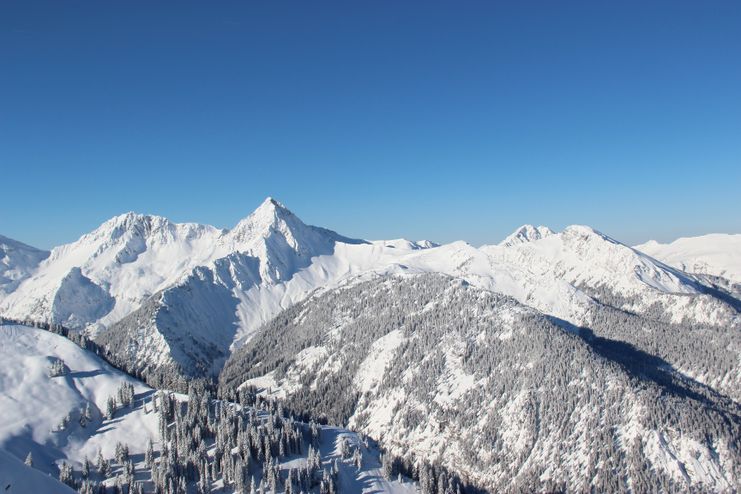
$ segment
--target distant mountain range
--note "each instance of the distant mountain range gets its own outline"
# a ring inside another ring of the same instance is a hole
[[[735,283],[741,283],[741,234],[711,234],[695,237],[681,238],[667,244],[662,244],[655,241],[651,241],[635,246],[635,248],[672,266],[687,272],[704,275],[710,275],[725,278]]]

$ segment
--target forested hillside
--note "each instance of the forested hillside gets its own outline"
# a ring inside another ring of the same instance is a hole
[[[736,402],[672,370],[671,366],[626,343],[598,336],[594,332],[565,327],[508,297],[475,288],[460,280],[438,275],[417,276],[381,278],[320,294],[288,310],[263,327],[255,339],[232,355],[220,377],[222,390],[255,385],[272,396],[283,397],[291,410],[318,415],[331,423],[346,425],[375,437],[408,465],[425,457],[458,472],[466,480],[493,491],[597,490],[603,492],[644,491],[731,490],[740,485],[741,410]],[[604,319],[601,332],[611,323]],[[676,332],[689,330],[677,325]]]

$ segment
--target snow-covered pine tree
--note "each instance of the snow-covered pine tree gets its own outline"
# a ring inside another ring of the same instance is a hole
[[[144,456],[145,466],[151,470],[153,464],[154,458],[154,447],[152,438],[150,437],[147,444],[147,448],[145,452],[145,458]]]
[[[52,361],[49,367],[49,377],[57,377],[65,375],[67,372],[67,367],[62,359],[57,358]]]
[[[115,413],[116,409],[116,402],[115,398],[111,397],[109,397],[106,404],[106,419],[111,420],[113,417]]]
[[[389,480],[393,479],[394,469],[394,464],[392,456],[390,453],[385,453],[381,455],[381,469],[384,477]]]
[[[90,469],[91,467],[90,462],[87,456],[86,455],[83,462],[82,471],[82,475],[84,479],[88,479],[90,474]]]
[[[65,462],[63,462],[60,468],[59,477],[59,481],[75,489],[75,483],[73,475],[72,467]]]
[[[349,442],[345,436],[340,437],[339,452],[342,459],[346,459],[350,457],[350,451]]]

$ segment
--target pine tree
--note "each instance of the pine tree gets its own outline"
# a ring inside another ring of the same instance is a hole
[[[83,463],[82,471],[82,475],[84,479],[88,479],[90,472],[90,462],[87,456],[85,456]]]
[[[129,458],[129,452],[128,445],[125,445],[118,441],[115,446],[115,456],[116,460],[120,465],[124,465]]]
[[[33,457],[31,452],[29,452],[25,460],[25,464],[30,467],[33,467]]]
[[[346,437],[342,436],[340,440],[339,452],[342,459],[346,459],[350,456],[349,443],[349,442]]]
[[[65,462],[63,462],[60,468],[59,478],[60,482],[61,482],[71,487],[75,488],[73,475],[72,471],[72,467]]]
[[[115,413],[116,409],[116,402],[114,398],[113,397],[109,397],[106,404],[106,417],[109,421],[110,420],[112,419]]]
[[[55,359],[51,364],[49,368],[49,377],[57,377],[65,375],[67,371],[67,367],[62,359]]]
[[[99,450],[97,461],[97,469],[101,476],[105,479],[109,477],[111,473],[110,462],[103,458],[102,454]]]
[[[287,478],[285,482],[285,494],[294,494],[295,473],[293,468],[288,468]]]
[[[83,412],[82,411],[81,422],[84,417],[85,424],[90,423],[92,420],[92,412],[90,406],[90,402],[87,402]]]
[[[151,436],[148,441],[147,448],[145,452],[145,458],[144,456],[145,466],[151,470],[153,464],[154,458],[154,450],[153,441]]]
[[[390,453],[386,453],[381,455],[382,472],[385,478],[389,480],[393,479],[394,468],[393,461],[392,457]]]
[[[233,477],[234,479],[235,491],[237,491],[241,494],[244,494],[245,490],[245,473],[241,458],[235,462],[234,469]]]
[[[84,480],[82,483],[78,492],[81,494],[94,494],[99,491],[96,487],[95,483],[90,480]]]

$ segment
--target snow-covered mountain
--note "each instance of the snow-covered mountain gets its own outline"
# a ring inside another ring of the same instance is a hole
[[[55,479],[64,477],[64,464],[72,468],[66,481],[85,492],[99,492],[83,481],[133,489],[119,492],[154,492],[152,483],[182,482],[189,489],[176,492],[195,492],[196,483],[203,481],[203,491],[230,493],[241,490],[234,476],[240,463],[247,488],[251,477],[266,488],[268,481],[263,476],[265,453],[252,455],[257,449],[242,442],[239,449],[228,449],[230,461],[224,461],[224,442],[236,444],[238,435],[225,434],[216,441],[214,434],[217,430],[230,430],[220,420],[242,428],[239,438],[266,431],[260,439],[280,431],[280,415],[269,411],[268,403],[240,406],[207,400],[205,395],[168,395],[154,390],[118,370],[62,336],[40,329],[16,325],[0,325],[0,409],[4,418],[0,421],[0,476],[3,492],[22,494],[37,493],[68,493],[75,492]],[[338,468],[334,477],[340,492],[416,492],[415,484],[408,479],[384,478],[377,448],[354,432],[334,427],[316,426],[316,438],[309,437],[309,425],[288,420],[282,426],[298,432],[296,451],[289,453],[276,449],[270,461],[276,470],[280,486],[285,486],[290,470],[297,485],[302,481],[312,486],[311,492],[317,492],[323,469]],[[197,415],[194,410],[178,413],[181,407],[170,407],[169,396],[174,396],[176,403],[196,402],[197,408],[210,410],[209,418],[201,417],[197,432],[183,424]],[[312,478],[299,478],[296,473],[307,468],[309,443],[318,453]],[[189,434],[197,447],[186,447],[180,434]],[[342,448],[358,452],[361,458],[342,456]],[[105,473],[99,472],[99,457],[110,465]],[[152,444],[151,464],[147,461],[149,440]],[[126,446],[125,460],[121,458],[119,446]],[[109,399],[114,399],[115,411],[109,412]],[[86,459],[90,461],[89,473],[85,474]],[[120,403],[122,393],[130,403]],[[167,431],[167,440],[163,441],[163,431]]]
[[[15,290],[19,284],[31,274],[35,270],[39,263],[49,256],[49,252],[43,251],[0,235],[0,302],[9,293]]]
[[[156,387],[186,389],[189,378],[219,378],[226,394],[246,383],[261,388],[263,394],[285,398],[296,413],[326,416],[328,420],[369,433],[396,454],[434,460],[480,484],[501,490],[512,477],[521,489],[623,490],[639,484],[666,490],[687,488],[729,490],[738,487],[741,465],[738,440],[741,394],[741,292],[708,269],[699,274],[667,257],[657,260],[646,246],[630,247],[587,226],[569,226],[560,232],[525,224],[499,244],[477,248],[463,241],[440,245],[428,241],[351,239],[326,229],[307,225],[280,203],[270,198],[230,230],[131,213],[113,218],[75,242],[44,252],[3,238],[0,278],[0,317],[58,324],[94,337],[110,361]],[[51,333],[0,329],[3,342],[0,405],[15,417],[0,428],[0,447],[19,458],[40,444],[37,466],[52,473],[61,459],[80,466],[79,452],[96,454],[136,427],[148,435],[157,426],[140,401],[113,427],[94,411],[90,428],[70,427],[65,433],[53,432],[60,413],[69,413],[74,424],[84,406],[101,411],[112,387],[134,382],[137,397],[151,396],[152,389],[104,365],[99,360]],[[39,369],[57,360],[80,362],[64,379],[50,379]],[[373,486],[371,467],[363,476],[346,474],[346,485],[390,490],[407,489],[403,484]],[[51,396],[59,406],[34,415],[43,398]],[[722,260],[727,277],[734,254],[720,254],[721,247],[711,258]],[[609,485],[608,465],[628,484]],[[598,465],[589,482],[582,477],[588,465]],[[325,446],[327,456],[337,455],[337,441]],[[34,393],[34,399],[24,402],[18,393]],[[648,468],[658,473],[654,482],[646,478]],[[564,408],[552,407],[570,395]]]
[[[126,328],[131,320],[143,322],[137,329],[136,342],[152,354],[136,356],[154,365],[176,362],[186,368],[206,372],[216,360],[224,358],[235,337],[243,335],[273,314],[270,307],[261,308],[249,303],[257,287],[282,285],[318,256],[331,254],[337,242],[355,244],[361,242],[342,237],[325,229],[308,226],[276,201],[269,197],[257,210],[228,231],[197,224],[175,224],[164,218],[130,213],[113,218],[77,241],[54,249],[48,258],[1,303],[0,311],[5,317],[45,321],[100,333],[130,315],[121,325]],[[141,317],[144,312],[152,326],[147,329]],[[259,321],[252,321],[254,313],[258,313]]]
[[[722,277],[736,283],[741,283],[741,234],[711,234],[701,236],[680,238],[668,244],[663,244],[653,240],[637,246],[635,248],[669,265],[690,273],[703,274]]]
[[[589,331],[572,332],[511,298],[474,287],[458,279],[432,274],[383,277],[317,294],[277,316],[248,343],[233,354],[222,373],[221,385],[225,390],[251,386],[282,399],[293,409],[307,410],[370,435],[408,463],[419,457],[440,463],[492,492],[564,492],[733,491],[741,481],[739,404],[671,371],[664,361],[621,342],[597,336]]]
[[[522,226],[500,244],[476,248],[462,241],[444,245],[403,240],[377,241],[352,240],[326,229],[305,225],[296,215],[270,197],[230,231],[198,224],[175,224],[164,218],[130,213],[112,219],[74,243],[57,247],[0,304],[0,315],[17,319],[40,320],[93,331],[99,340],[118,354],[120,365],[141,374],[161,384],[165,374],[216,375],[232,350],[247,342],[264,323],[319,289],[326,289],[376,276],[398,273],[443,273],[512,297],[547,314],[577,326],[590,325],[596,306],[606,305],[678,323],[686,320],[701,324],[719,325],[739,316],[727,302],[715,297],[696,277],[669,266],[588,227],[572,226],[557,234],[546,227]]]
[[[91,233],[84,235],[75,242],[54,248],[48,258],[41,263],[30,278],[26,279],[2,304],[2,310],[7,316],[46,321],[78,328],[93,324],[105,325],[121,318],[158,291],[176,282],[184,273],[210,259],[216,246],[216,240],[223,232],[212,227],[194,224],[174,224],[165,218],[128,213],[107,221]]]
[[[584,313],[588,310],[591,301],[581,296],[569,297],[568,292],[573,289],[589,298],[615,305],[621,309],[642,313],[661,307],[666,317],[676,322],[686,319],[705,324],[718,324],[737,313],[729,307],[718,303],[717,299],[706,294],[708,288],[692,275],[671,267],[610,237],[587,226],[573,225],[560,232],[510,245],[483,246],[481,250],[506,271],[515,273],[523,293],[503,291],[544,312],[567,320],[575,324],[587,323]]]

